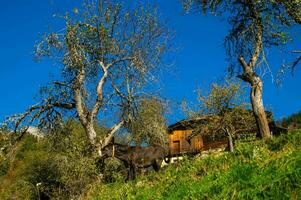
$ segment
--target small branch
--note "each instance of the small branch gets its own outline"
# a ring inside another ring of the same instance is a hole
[[[299,57],[293,62],[292,67],[293,72],[295,68],[301,61],[301,56]]]
[[[121,62],[133,60],[135,58],[131,57],[126,57],[119,59],[115,60],[111,63],[107,65],[107,69],[108,69],[113,66]]]
[[[55,81],[54,84],[59,86],[66,87],[70,89],[72,89],[72,87],[66,83],[57,81]]]
[[[112,81],[112,84],[111,84],[117,94],[121,97],[128,100],[128,99],[119,89]]]
[[[36,105],[31,107],[24,113],[20,115],[19,119],[16,120],[14,128],[14,132],[16,132],[19,127],[26,118],[36,111],[37,111],[30,119],[28,125],[32,124],[34,120],[38,119],[42,114],[54,108],[59,108],[71,110],[76,108],[75,103],[49,103],[51,104],[41,105]],[[26,129],[25,127],[25,131],[26,133]],[[22,132],[24,132],[23,130]]]
[[[262,41],[263,33],[263,26],[261,16],[260,17],[258,11],[256,11],[255,6],[252,2],[249,7],[250,7],[251,14],[253,22],[254,23],[256,28],[255,37],[255,45],[254,52],[249,63],[249,65],[252,69],[253,68],[256,66],[257,61],[260,56],[261,52],[263,48],[263,39]]]
[[[248,65],[243,56],[241,54],[238,59],[238,60],[242,66],[244,70],[244,71],[248,71],[249,66]]]

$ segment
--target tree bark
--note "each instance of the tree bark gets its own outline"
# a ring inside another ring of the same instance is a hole
[[[256,75],[255,77],[255,74],[253,78],[253,82],[251,85],[252,88],[251,89],[250,96],[251,94],[251,102],[254,114],[257,124],[259,133],[263,139],[268,139],[272,137],[268,123],[267,117],[266,114],[264,107],[262,95],[263,93],[263,85],[262,81],[260,77]]]
[[[93,146],[96,145],[96,138],[97,134],[95,130],[93,122],[91,122],[87,123],[84,127],[85,127],[85,130],[87,134],[88,138],[90,142]]]
[[[226,130],[228,137],[229,144],[229,148],[230,152],[234,152],[234,147],[232,134],[227,130]]]
[[[253,67],[251,67],[252,65],[246,63],[245,59],[241,56],[240,55],[239,60],[239,61],[243,69],[243,74],[238,76],[238,77],[244,81],[249,83],[251,87],[251,89],[250,98],[254,115],[257,125],[260,136],[264,139],[268,139],[272,137],[268,123],[267,117],[265,111],[262,97],[263,91],[263,83],[261,79],[254,71]]]

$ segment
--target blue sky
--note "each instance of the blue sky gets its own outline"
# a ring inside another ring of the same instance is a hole
[[[39,87],[47,83],[51,74],[55,68],[50,62],[44,61],[38,63],[33,60],[33,48],[40,35],[50,30],[59,30],[60,25],[59,20],[53,18],[53,13],[64,13],[80,5],[81,0],[12,0],[10,1],[3,1],[0,10],[0,17],[1,21],[0,32],[0,92],[1,96],[0,101],[0,122],[7,116],[24,111],[28,106],[38,102],[35,98],[37,96]],[[172,28],[176,30],[176,36],[175,43],[180,49],[171,56],[175,62],[175,70],[171,73],[165,72],[162,77],[162,87],[160,91],[163,97],[169,100],[173,103],[172,112],[168,114],[169,124],[183,118],[178,108],[179,103],[184,99],[195,103],[196,95],[194,91],[198,85],[206,90],[211,82],[218,80],[225,74],[227,65],[223,43],[223,39],[227,32],[227,27],[226,22],[213,17],[207,16],[207,17],[195,15],[184,16],[179,0],[157,0],[160,9],[164,16],[168,19]],[[301,110],[301,94],[300,90],[301,66],[296,69],[294,77],[288,74],[284,77],[283,86],[279,88],[272,81],[271,76],[266,75],[264,79],[264,100],[265,106],[273,111],[277,119],[288,115],[294,112]],[[279,66],[284,60],[289,58],[285,53],[279,54],[277,50],[271,50],[268,55],[270,65],[273,70],[275,76]],[[298,46],[297,42],[291,46]],[[295,28],[300,32],[300,27]],[[300,37],[300,34],[295,37]]]

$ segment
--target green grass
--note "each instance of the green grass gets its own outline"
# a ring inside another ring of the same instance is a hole
[[[266,142],[258,141],[251,143],[240,143],[236,145],[236,149],[234,153],[223,153],[219,155],[212,154],[205,158],[186,158],[182,162],[168,166],[159,173],[152,172],[147,175],[141,176],[135,180],[127,183],[121,182],[117,182],[109,184],[100,184],[92,185],[90,191],[86,194],[82,196],[82,199],[182,199],[301,199],[301,131],[296,131],[282,136]]]

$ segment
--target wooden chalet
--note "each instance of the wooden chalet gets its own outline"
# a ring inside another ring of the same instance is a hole
[[[173,156],[189,153],[194,154],[192,153],[197,153],[211,149],[224,148],[228,147],[228,136],[221,134],[214,134],[202,135],[195,132],[201,129],[206,129],[206,123],[210,122],[210,116],[199,117],[199,118],[184,120],[178,122],[168,127],[168,131],[169,145],[170,155]],[[269,116],[269,125],[273,135],[277,135],[281,132],[287,132],[287,129],[282,128],[276,126],[275,122],[273,121],[271,113],[267,113]],[[244,133],[253,133],[254,135],[258,135],[258,130],[255,125],[250,129],[246,129]],[[195,127],[199,127],[196,131]]]
[[[219,139],[217,135],[213,140],[211,136],[203,136],[199,134],[195,135],[194,130],[195,125],[202,123],[202,122],[207,119],[205,117],[201,118],[185,120],[180,121],[170,126],[169,125],[168,131],[169,137],[169,146],[170,154],[173,155],[178,155],[186,153],[198,153],[201,151],[224,146],[227,146],[229,140],[225,137],[219,137]]]

